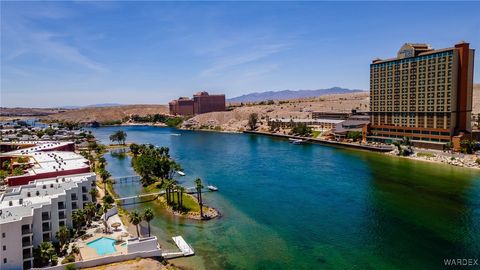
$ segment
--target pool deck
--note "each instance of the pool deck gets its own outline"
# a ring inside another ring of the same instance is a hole
[[[129,234],[123,225],[118,215],[113,215],[106,221],[110,228],[110,233],[103,233],[104,228],[103,221],[92,222],[93,227],[88,229],[85,234],[92,234],[92,236],[84,240],[79,239],[76,241],[80,251],[83,260],[88,260],[101,257],[114,255],[127,254],[127,250],[126,246],[122,246],[125,240],[131,236]],[[88,246],[87,244],[98,239],[103,237],[110,238],[116,240],[122,240],[119,244],[114,245],[116,252],[111,253],[103,255],[99,255],[94,248]],[[122,225],[115,231],[110,225],[116,222],[120,222]]]

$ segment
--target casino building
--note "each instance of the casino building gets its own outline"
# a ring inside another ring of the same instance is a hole
[[[367,138],[370,141],[391,142],[407,137],[417,146],[431,148],[442,149],[447,142],[453,142],[454,148],[459,148],[461,139],[470,137],[471,129],[471,121],[473,82],[474,52],[465,41],[448,48],[435,50],[428,44],[420,44],[406,43],[400,49],[396,58],[383,60],[375,58],[370,66],[370,118],[371,124]]]
[[[211,112],[220,111],[225,111],[226,107],[225,94],[217,95],[211,95],[207,92],[203,91],[193,95],[193,99],[186,97],[181,97],[176,100],[172,100],[169,104],[169,110],[171,115],[181,115],[188,116]]]

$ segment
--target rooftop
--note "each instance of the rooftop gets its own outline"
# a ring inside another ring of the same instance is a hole
[[[87,181],[89,177],[95,177],[95,173],[82,174],[37,180],[29,184],[6,190],[6,193],[0,195],[0,224],[18,220],[24,217],[32,215],[34,209],[46,204],[50,204],[52,199],[66,193],[66,191],[79,186],[80,183]]]
[[[7,152],[9,153],[0,154],[0,156],[18,156],[22,157],[26,156],[30,158],[29,162],[33,166],[27,169],[27,174],[32,175],[44,173],[61,171],[77,169],[85,168],[89,168],[88,160],[82,156],[74,152],[66,151],[33,152],[22,153],[18,153],[17,151]]]

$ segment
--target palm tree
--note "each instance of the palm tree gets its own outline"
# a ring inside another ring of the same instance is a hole
[[[131,212],[130,212],[129,216],[129,220],[132,224],[136,226],[137,236],[140,237],[139,230],[138,226],[142,220],[142,218],[140,214],[136,211],[135,210]]]
[[[103,169],[100,172],[100,176],[102,180],[105,193],[106,191],[106,185],[108,178],[112,177],[111,176],[111,175],[107,170]]]
[[[85,216],[87,223],[90,223],[92,218],[95,216],[96,212],[96,207],[94,203],[90,202],[87,202],[84,208]]]
[[[200,178],[197,178],[195,181],[196,188],[197,194],[197,199],[199,203],[200,209],[201,220],[202,218],[203,220],[203,210],[202,193],[202,188],[204,187]]]
[[[103,203],[109,204],[113,204],[115,200],[113,198],[110,194],[106,194],[102,199]]]
[[[85,215],[83,210],[82,209],[78,209],[72,212],[72,220],[77,230],[77,234],[79,232],[85,220]]]
[[[97,161],[99,162],[99,168],[104,169],[105,167],[106,160],[103,156],[99,156],[101,157],[98,157]]]
[[[107,203],[104,202],[102,205],[102,210],[104,219],[103,221],[105,228],[105,232],[108,232],[107,215],[108,210],[112,208],[111,204]]]
[[[98,191],[96,187],[94,187],[90,189],[89,194],[91,195],[92,199],[92,201],[96,201],[96,198],[98,194]]]
[[[178,186],[178,188],[180,192],[180,204],[179,208],[182,209],[183,209],[183,193],[187,190],[182,186]]]
[[[147,210],[146,208],[143,214],[143,218],[146,222],[147,220],[148,226],[148,230],[149,238],[151,234],[150,227],[150,221],[153,220],[154,216],[153,210],[151,208],[147,208]]]
[[[60,245],[61,250],[67,241],[70,235],[69,236],[69,231],[67,227],[62,225],[56,233],[56,237],[58,240],[60,244]]]
[[[51,242],[43,242],[39,245],[38,252],[39,256],[41,261],[43,265],[47,264],[48,262],[55,253],[55,250]]]

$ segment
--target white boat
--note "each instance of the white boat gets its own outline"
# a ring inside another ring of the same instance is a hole
[[[291,143],[296,144],[302,144],[304,141],[300,139],[296,139],[291,141],[293,142]]]
[[[177,171],[177,173],[181,176],[185,176],[185,173],[181,171]]]
[[[208,185],[207,188],[212,191],[218,191],[218,188],[216,186],[212,185]]]

